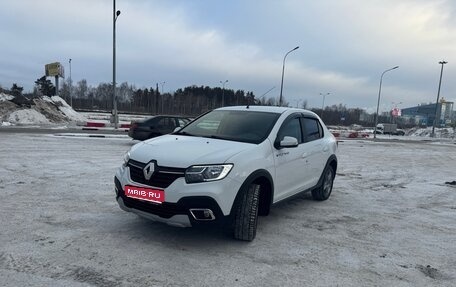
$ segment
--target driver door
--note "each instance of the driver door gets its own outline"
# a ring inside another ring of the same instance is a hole
[[[276,140],[274,154],[276,174],[275,177],[275,191],[274,202],[279,201],[294,194],[304,190],[309,180],[307,177],[306,152],[303,142],[303,137],[300,117],[300,115],[293,115],[284,122],[279,130]],[[282,141],[285,136],[296,138],[298,142],[298,145],[294,147],[287,147],[281,148],[279,143]]]

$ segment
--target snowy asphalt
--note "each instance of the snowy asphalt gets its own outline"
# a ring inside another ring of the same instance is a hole
[[[119,209],[114,199],[113,175],[122,162],[123,154],[135,143],[126,136],[107,138],[93,138],[56,130],[52,133],[1,132],[0,138],[0,191],[3,195],[0,204],[2,223],[0,236],[0,281],[3,286],[323,286],[456,286],[456,246],[454,242],[456,231],[456,187],[444,183],[455,180],[456,147],[455,143],[354,140],[339,142],[339,166],[332,196],[327,202],[316,202],[304,195],[276,205],[269,216],[260,218],[257,237],[252,243],[236,242],[222,230],[181,229],[147,221]]]

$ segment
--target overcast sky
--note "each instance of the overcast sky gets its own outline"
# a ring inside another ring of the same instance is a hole
[[[253,92],[258,97],[268,92],[265,97],[279,97],[284,54],[295,47],[300,46],[286,57],[283,96],[293,106],[307,99],[310,107],[322,107],[323,101],[321,94],[331,93],[325,98],[325,105],[344,104],[349,107],[360,107],[374,111],[376,106],[381,72],[397,65],[401,68],[386,73],[383,78],[380,110],[385,111],[395,106],[404,107],[436,101],[441,65],[437,62],[444,60],[448,62],[444,67],[440,97],[456,102],[456,0],[298,0],[264,1],[234,0],[227,1],[195,0],[116,0],[116,8],[122,12],[117,21],[117,83],[127,82],[139,88],[154,87],[156,83],[166,82],[163,89],[168,92],[191,85],[221,86],[220,81],[228,80],[226,88]],[[44,74],[44,64],[58,61],[65,65],[66,76],[69,76],[69,61],[71,57],[73,84],[85,78],[93,87],[102,82],[112,82],[112,24],[113,0],[0,0],[0,85],[6,89],[15,83],[31,91],[35,80]]]

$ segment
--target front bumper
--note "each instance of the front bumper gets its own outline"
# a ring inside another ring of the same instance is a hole
[[[126,206],[124,201],[122,197],[121,196],[117,196],[117,201],[121,209],[128,212],[132,212],[150,220],[165,223],[172,226],[181,227],[191,227],[192,225],[189,219],[189,215],[177,214],[172,216],[168,218],[164,218],[152,213],[133,208]]]
[[[130,171],[128,167],[122,167],[117,172],[114,180],[115,184],[116,199],[121,209],[129,212],[133,212],[141,216],[151,220],[165,223],[169,225],[183,227],[211,225],[224,225],[229,222],[229,217],[234,199],[241,185],[232,179],[226,178],[220,181],[197,184],[186,184],[184,178],[177,178],[168,187],[164,188],[165,192],[165,201],[161,204],[135,199],[125,196],[123,187],[127,185],[150,187],[141,183],[132,181],[130,177]],[[209,210],[209,219],[196,218],[201,214],[201,210]]]

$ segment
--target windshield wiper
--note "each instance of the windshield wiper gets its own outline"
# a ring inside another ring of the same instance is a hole
[[[208,138],[217,139],[226,140],[230,138],[228,138],[214,135],[209,135],[205,136],[202,136]]]

